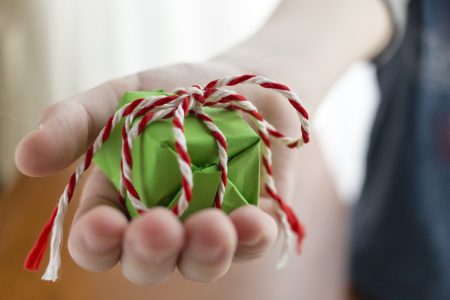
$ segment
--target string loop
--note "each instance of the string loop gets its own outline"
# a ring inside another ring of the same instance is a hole
[[[294,212],[278,193],[272,173],[272,164],[271,137],[290,148],[297,148],[309,142],[310,134],[308,113],[299,97],[286,86],[261,76],[247,74],[214,80],[204,86],[192,85],[187,89],[179,88],[174,90],[172,95],[162,95],[136,99],[120,108],[111,116],[93,143],[88,149],[82,161],[71,177],[50,218],[43,228],[35,244],[24,262],[24,266],[27,270],[36,271],[42,259],[51,233],[49,262],[42,280],[57,281],[61,260],[60,254],[63,230],[63,220],[77,184],[82,174],[90,167],[93,157],[120,122],[125,120],[122,128],[121,173],[119,181],[119,198],[123,206],[126,198],[140,214],[150,209],[142,201],[133,183],[132,172],[133,158],[131,154],[134,142],[139,135],[143,133],[146,127],[155,121],[171,118],[178,163],[181,175],[182,192],[173,209],[176,215],[181,216],[189,206],[193,189],[193,177],[190,158],[184,132],[184,119],[189,113],[200,119],[216,140],[219,162],[218,166],[221,173],[221,180],[215,197],[214,206],[219,209],[222,207],[227,182],[228,162],[226,138],[220,129],[202,108],[205,107],[215,107],[236,110],[248,115],[262,141],[261,157],[262,165],[262,178],[265,190],[274,201],[281,226],[285,237],[283,251],[279,266],[286,264],[288,251],[291,246],[291,237],[293,233],[297,236],[297,248],[299,252],[304,235],[304,229]],[[225,88],[244,84],[250,84],[274,91],[284,97],[296,111],[301,124],[299,138],[293,138],[285,135],[268,122],[252,103],[244,96]]]

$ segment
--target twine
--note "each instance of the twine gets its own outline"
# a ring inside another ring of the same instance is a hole
[[[163,95],[137,99],[125,105],[113,114],[85,154],[82,161],[70,178],[50,218],[43,228],[36,242],[24,262],[24,267],[31,271],[37,271],[46,249],[51,233],[49,262],[42,279],[49,281],[57,281],[61,262],[61,247],[63,231],[63,220],[77,184],[81,176],[91,165],[93,156],[108,139],[113,129],[124,119],[124,124],[122,128],[121,173],[119,184],[119,199],[123,206],[127,197],[135,209],[141,214],[150,209],[142,201],[133,183],[132,172],[133,159],[131,154],[134,142],[147,126],[156,121],[171,118],[178,164],[180,169],[182,187],[180,196],[172,210],[177,216],[181,216],[188,207],[192,198],[193,178],[190,158],[184,133],[184,119],[190,113],[202,121],[215,139],[217,144],[219,161],[218,167],[221,172],[221,180],[215,197],[214,206],[221,209],[227,184],[228,160],[226,138],[214,122],[204,111],[202,107],[216,107],[240,111],[248,115],[262,141],[261,156],[263,168],[262,178],[266,192],[274,201],[284,237],[283,252],[277,267],[281,267],[286,264],[288,251],[291,247],[292,233],[297,234],[297,251],[300,252],[304,230],[292,209],[278,194],[272,172],[272,154],[270,136],[290,148],[298,148],[309,142],[310,131],[307,111],[299,98],[286,86],[261,76],[246,74],[247,75],[234,76],[212,81],[203,87],[195,84],[186,90],[181,88],[174,90],[172,95],[167,96]],[[254,105],[243,96],[225,88],[242,84],[253,84],[273,91],[285,97],[296,111],[301,124],[299,138],[291,138],[280,132],[264,118]]]

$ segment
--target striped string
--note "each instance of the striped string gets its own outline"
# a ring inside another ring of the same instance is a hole
[[[178,163],[181,175],[181,194],[172,210],[177,216],[181,216],[187,209],[192,198],[193,178],[191,163],[184,131],[184,119],[189,113],[199,119],[211,133],[217,144],[219,162],[218,167],[221,172],[221,180],[215,197],[214,206],[219,209],[222,207],[227,182],[228,162],[226,138],[219,128],[203,109],[203,107],[216,107],[240,111],[248,115],[262,141],[261,161],[263,166],[262,178],[266,192],[274,200],[284,236],[284,247],[278,266],[284,265],[287,260],[287,254],[290,247],[293,233],[297,236],[297,248],[299,252],[304,235],[304,229],[292,209],[278,193],[273,176],[272,165],[271,137],[289,148],[298,148],[309,142],[310,132],[308,114],[300,98],[286,86],[261,76],[247,74],[238,76],[232,76],[212,81],[204,86],[193,85],[187,89],[175,89],[170,96],[152,96],[134,100],[116,111],[108,120],[93,143],[88,149],[78,167],[71,177],[50,217],[24,262],[25,270],[37,271],[50,239],[50,256],[48,265],[42,279],[50,281],[57,281],[61,262],[60,256],[63,230],[63,220],[77,184],[83,173],[90,167],[93,157],[121,121],[123,120],[121,158],[120,164],[121,174],[119,181],[119,199],[123,206],[128,198],[132,206],[141,214],[148,210],[133,183],[132,172],[133,159],[131,153],[136,138],[145,131],[146,127],[156,121],[171,118]],[[300,136],[296,138],[286,136],[267,121],[254,105],[243,96],[226,88],[243,84],[252,84],[271,90],[285,97],[296,111],[300,121]]]

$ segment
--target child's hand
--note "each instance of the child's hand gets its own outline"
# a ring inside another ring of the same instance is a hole
[[[195,214],[182,223],[167,209],[155,208],[129,223],[117,202],[117,191],[101,172],[95,167],[84,188],[79,208],[69,236],[69,250],[74,260],[81,266],[90,271],[104,271],[110,269],[120,260],[125,277],[139,285],[159,284],[167,280],[177,266],[185,278],[198,281],[212,281],[225,274],[233,260],[248,260],[263,255],[274,242],[277,234],[277,224],[271,216],[262,210],[253,206],[240,207],[228,216],[216,209],[207,209]],[[244,73],[232,65],[214,63],[197,65],[178,65],[152,70],[106,83],[96,88],[52,106],[45,111],[39,128],[23,139],[16,149],[16,164],[23,173],[32,176],[44,176],[62,170],[82,155],[101,129],[110,115],[115,111],[118,101],[124,92],[131,90],[171,89],[196,83],[204,83],[215,78]],[[295,116],[283,99],[272,92],[245,88],[244,94],[256,104],[268,120],[287,134],[294,135],[299,127]],[[274,146],[274,169],[276,182],[283,196],[289,199],[292,186],[290,182],[295,164],[291,159],[293,151]],[[268,207],[267,200],[262,197],[261,206]]]

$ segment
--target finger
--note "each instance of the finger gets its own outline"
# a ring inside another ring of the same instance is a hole
[[[179,254],[184,243],[184,230],[182,224],[172,212],[163,208],[154,208],[133,221],[126,232],[123,244],[123,251],[121,259],[122,270],[125,277],[132,282],[142,286],[159,284],[167,280],[174,271]]]
[[[114,266],[120,258],[123,236],[128,223],[127,219],[122,211],[118,207],[116,191],[113,186],[105,176],[97,169],[93,169],[89,179],[86,184],[82,194],[79,208],[74,219],[69,238],[69,250],[72,257],[79,265],[88,270],[93,271],[104,271]]]
[[[86,92],[49,107],[44,111],[41,122],[38,128],[25,137],[17,146],[15,156],[16,164],[20,171],[29,176],[45,176],[58,171],[66,167],[84,153],[106,122],[110,115],[115,111],[118,101],[125,91],[140,89],[139,74],[108,82]]]
[[[127,226],[127,220],[123,214],[117,210],[109,206],[104,205],[94,208],[85,214],[72,226],[69,241],[69,251],[72,257],[78,265],[89,271],[98,272],[107,270],[113,267],[119,261],[121,250],[121,245],[124,233]]]
[[[288,136],[297,137],[300,135],[300,123],[295,111],[285,98],[271,91],[266,90],[256,86],[246,86],[238,88],[244,90],[244,95],[247,93],[252,95],[251,100],[267,121],[273,125],[281,132]],[[297,156],[295,151],[279,142],[275,140],[271,145],[272,157],[272,172],[279,194],[285,199],[290,199],[292,196],[295,178],[295,168],[297,164]],[[265,189],[265,185],[261,183],[261,192],[264,197],[268,195]],[[245,113],[243,117],[249,121],[251,118]],[[253,122],[249,122],[251,126]]]
[[[196,213],[185,221],[186,239],[186,245],[178,264],[178,268],[185,278],[197,281],[213,281],[224,275],[229,268],[236,248],[237,236],[233,225],[229,218],[221,211],[214,209],[209,209]]]
[[[109,116],[113,114],[119,100],[126,91],[161,89],[170,90],[176,87],[189,85],[195,83],[202,83],[210,79],[236,72],[234,67],[221,64],[178,64],[140,73],[108,82],[86,92],[49,107],[44,113],[40,124],[37,129],[24,138],[18,145],[15,153],[16,164],[20,171],[29,176],[45,176],[63,169],[85,152],[87,148],[105,124]]]
[[[113,184],[99,168],[95,166],[93,166],[90,172],[89,177],[84,185],[82,193],[80,199],[80,203],[74,218],[74,223],[84,214],[88,212],[98,206],[102,205],[106,205],[116,209],[122,212],[122,214],[127,215],[126,209],[119,202],[118,192]]]
[[[249,205],[237,209],[230,214],[230,218],[234,225],[235,226],[238,238],[238,244],[235,256],[235,261],[241,261],[251,259],[262,256],[272,246],[276,239],[277,233],[277,225],[275,221],[272,217],[255,206]]]

